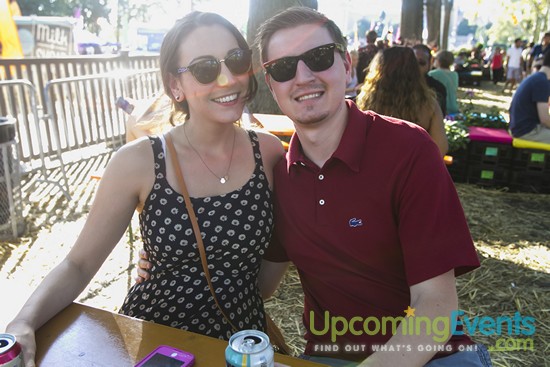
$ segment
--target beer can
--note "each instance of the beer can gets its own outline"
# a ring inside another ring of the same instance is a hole
[[[134,105],[122,97],[119,97],[116,102],[116,106],[119,108],[120,108],[128,114],[130,114],[132,113],[134,109]]]
[[[269,340],[269,338],[265,333],[254,330],[243,330],[236,333],[230,338],[229,343],[225,351],[226,367],[274,367],[274,352]]]
[[[0,334],[0,367],[23,367],[23,364],[21,346],[17,342],[15,336],[10,334]]]

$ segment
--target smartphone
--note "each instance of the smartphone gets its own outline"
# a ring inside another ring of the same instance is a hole
[[[193,354],[165,345],[160,345],[148,355],[138,363],[134,367],[189,367],[194,365],[195,358]]]

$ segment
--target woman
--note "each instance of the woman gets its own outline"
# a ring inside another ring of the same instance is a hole
[[[491,60],[492,80],[495,85],[499,82],[502,81],[504,74],[503,58],[502,49],[498,46],[496,46],[494,53],[491,58]]]
[[[384,50],[376,55],[372,62],[357,100],[358,107],[363,110],[372,110],[381,114],[394,117],[412,122],[424,128],[430,135],[439,148],[443,157],[448,149],[448,145],[442,113],[434,93],[427,85],[425,79],[421,73],[414,51],[409,47],[396,46]]]
[[[172,122],[182,122],[162,136],[137,139],[121,148],[109,163],[99,185],[96,197],[82,232],[67,257],[47,276],[7,328],[7,332],[15,334],[23,346],[25,359],[32,362],[36,348],[34,334],[37,329],[75,299],[99,268],[123,234],[136,207],[141,208],[140,225],[144,245],[150,254],[153,265],[150,280],[135,285],[128,294],[120,311],[125,314],[219,338],[228,339],[233,331],[216,307],[203,274],[194,234],[172,165],[174,158],[166,149],[165,138],[170,136],[201,228],[214,288],[226,314],[234,315],[233,324],[243,329],[266,329],[258,276],[262,255],[270,239],[273,224],[271,199],[272,167],[285,154],[280,141],[272,135],[245,130],[237,126],[246,102],[253,98],[257,85],[251,70],[251,55],[246,41],[233,25],[217,14],[194,12],[178,21],[165,37],[161,50],[160,65],[165,94],[173,101]]]

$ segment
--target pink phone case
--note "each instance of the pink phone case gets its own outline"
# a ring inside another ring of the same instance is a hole
[[[193,354],[178,349],[170,346],[160,345],[139,362],[135,367],[190,367],[194,365],[195,358]]]

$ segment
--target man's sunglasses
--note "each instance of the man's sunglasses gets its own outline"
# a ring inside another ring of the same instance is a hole
[[[285,82],[295,78],[298,61],[302,60],[311,71],[318,72],[324,71],[330,68],[334,62],[334,51],[335,49],[341,53],[345,53],[345,49],[343,45],[336,43],[330,43],[309,50],[297,56],[290,56],[281,58],[264,63],[265,72],[271,76],[276,82]]]
[[[229,52],[224,59],[220,60],[213,57],[207,57],[186,67],[181,67],[177,69],[177,73],[180,74],[189,71],[200,84],[209,84],[216,80],[221,71],[221,63],[224,62],[233,75],[240,75],[248,72],[251,67],[252,51],[248,49],[236,49]]]

